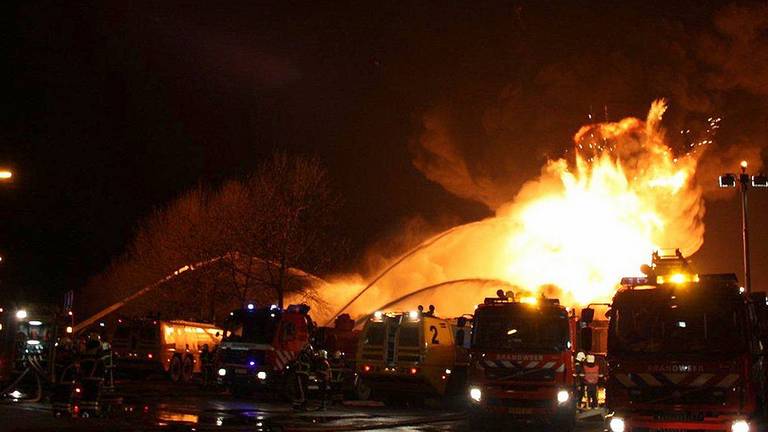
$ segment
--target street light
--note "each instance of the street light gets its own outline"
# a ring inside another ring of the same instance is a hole
[[[737,175],[732,173],[726,173],[719,177],[719,186],[722,188],[729,188],[736,187],[738,181],[740,185],[741,193],[742,224],[743,230],[743,255],[744,269],[745,291],[747,295],[751,294],[751,279],[748,228],[748,206],[747,193],[750,187],[764,188],[768,187],[768,177],[762,173],[751,177],[746,171],[748,165],[747,161],[742,161],[740,165],[741,169],[741,173]]]

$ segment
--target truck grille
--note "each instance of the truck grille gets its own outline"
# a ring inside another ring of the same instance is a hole
[[[656,388],[651,388],[635,389],[629,390],[629,397],[632,402],[637,403],[654,403],[654,401],[664,404],[690,404],[719,405],[726,402],[726,393],[723,389],[714,388],[690,389],[682,388],[678,389],[667,387],[660,387]]]
[[[485,371],[486,377],[490,379],[501,379],[519,381],[553,381],[555,378],[555,370],[551,369],[544,369],[530,370],[506,368],[486,368]]]
[[[633,428],[633,432],[711,432],[711,430],[708,431],[703,429],[675,429],[663,428],[659,429],[655,428]]]
[[[264,365],[265,352],[261,350],[246,350],[224,349],[222,354],[223,362],[226,364],[231,364],[246,365],[249,361],[254,361],[256,365]]]
[[[488,406],[512,407],[527,408],[548,408],[552,403],[550,400],[542,399],[524,399],[502,398],[488,398]]]
[[[661,421],[689,422],[698,422],[703,421],[705,416],[704,413],[697,412],[697,413],[682,412],[678,413],[663,413],[654,415],[654,420]]]

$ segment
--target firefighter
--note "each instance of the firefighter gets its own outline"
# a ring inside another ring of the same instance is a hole
[[[210,351],[208,344],[204,344],[202,347],[199,357],[200,357],[202,374],[202,386],[206,388],[211,385],[213,376],[214,365],[213,358],[213,352]]]
[[[594,355],[590,354],[586,356],[586,364],[584,367],[584,381],[586,386],[587,392],[588,406],[591,408],[598,408],[598,399],[597,395],[598,385],[601,377],[599,365],[596,363]]]
[[[584,370],[584,363],[586,359],[585,353],[580,351],[576,354],[575,361],[574,369],[578,388],[578,392],[577,405],[580,406],[584,405],[586,388],[584,378],[585,377]]]
[[[331,384],[331,366],[328,360],[328,355],[326,350],[320,349],[314,359],[313,366],[313,370],[316,376],[317,377],[321,400],[321,409],[325,410],[328,398],[329,389]]]
[[[101,340],[101,336],[95,332],[90,333],[85,341],[85,345],[80,357],[80,363],[82,370],[81,375],[91,377],[105,377],[107,372],[113,367],[112,360],[111,345],[107,342]]]
[[[292,405],[293,409],[300,410],[304,410],[306,407],[307,398],[306,397],[306,389],[308,385],[310,371],[312,367],[313,360],[312,355],[313,349],[311,345],[307,345],[307,347],[301,351],[298,357],[294,363],[294,374],[295,378],[294,387],[295,390]]]
[[[72,381],[73,377],[76,357],[76,353],[74,343],[70,337],[62,337],[59,342],[55,347],[55,360],[56,382],[68,381]]]
[[[434,316],[435,310],[435,306],[433,305],[429,305],[429,309],[428,312],[424,313],[424,315],[429,316]]]
[[[108,371],[111,370],[111,345],[101,342],[101,337],[97,332],[92,332],[88,336],[85,342],[84,350],[80,356],[79,369],[79,374],[73,389],[78,394],[72,396],[78,399],[78,405],[81,411],[81,415],[97,415],[101,410],[101,394],[104,387],[104,381]],[[111,386],[111,379],[108,385]]]
[[[85,342],[85,349],[83,354],[90,356],[96,356],[100,354],[101,348],[101,338],[99,334],[95,332],[91,332]]]

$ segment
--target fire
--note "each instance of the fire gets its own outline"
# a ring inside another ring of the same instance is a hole
[[[534,290],[546,285],[555,285],[570,301],[583,305],[591,302],[609,300],[621,275],[635,275],[650,251],[663,247],[682,247],[686,255],[695,252],[701,245],[703,237],[703,204],[700,191],[690,182],[696,162],[692,155],[676,159],[663,140],[663,132],[657,125],[664,105],[655,104],[646,123],[633,119],[615,124],[586,126],[575,137],[577,144],[586,138],[614,141],[613,151],[603,150],[590,159],[578,152],[573,168],[564,160],[550,162],[538,184],[526,185],[540,190],[540,184],[554,177],[554,185],[548,185],[538,194],[521,193],[522,200],[516,200],[508,211],[499,216],[513,220],[505,253],[510,258],[506,279],[517,285]],[[631,155],[632,159],[626,161],[622,155]]]
[[[574,135],[576,153],[573,161],[562,159],[547,162],[539,178],[524,185],[514,200],[498,209],[495,217],[458,227],[429,240],[380,274],[367,290],[363,284],[330,285],[324,295],[334,310],[359,295],[345,310],[355,316],[365,315],[384,306],[394,309],[409,310],[417,304],[435,304],[439,313],[445,316],[471,313],[476,304],[499,288],[516,290],[535,297],[542,294],[559,296],[565,304],[579,305],[610,300],[621,277],[636,275],[652,250],[677,246],[688,256],[702,245],[704,207],[701,189],[693,182],[698,156],[694,153],[675,157],[667,143],[660,122],[666,107],[661,100],[651,106],[647,119],[628,118],[618,122],[586,125]]]

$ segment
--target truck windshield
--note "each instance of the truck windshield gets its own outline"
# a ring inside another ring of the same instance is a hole
[[[381,321],[376,323],[370,323],[367,328],[364,339],[364,344],[369,345],[383,345],[386,336],[385,333],[385,325]]]
[[[472,347],[478,349],[528,351],[547,352],[559,352],[565,349],[568,339],[568,320],[567,315],[563,310],[552,308],[540,308],[518,304],[506,305],[480,308],[475,315]]]
[[[738,302],[715,298],[687,299],[671,295],[653,295],[642,294],[633,297],[629,296],[619,302],[614,302],[613,315],[609,329],[609,351],[615,353],[725,353],[742,351],[745,347],[742,317],[739,311],[744,310]]]
[[[237,313],[229,319],[224,340],[226,341],[256,343],[261,344],[272,344],[279,321],[279,312],[266,310],[258,310],[241,313]]]

